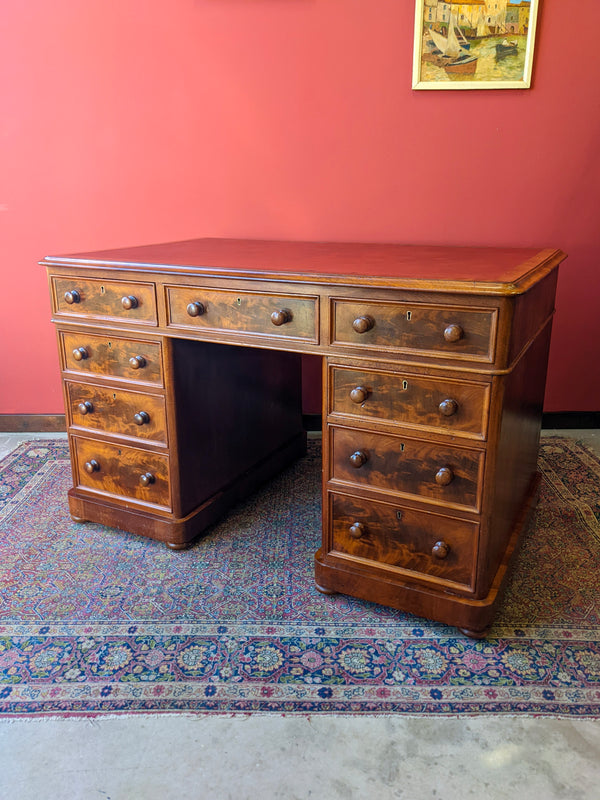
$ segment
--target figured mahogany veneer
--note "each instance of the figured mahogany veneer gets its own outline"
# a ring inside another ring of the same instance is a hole
[[[231,331],[244,334],[291,337],[312,342],[318,342],[317,316],[318,298],[307,298],[300,296],[251,292],[244,287],[235,292],[199,287],[192,288],[171,286],[167,288],[167,310],[169,327],[210,329],[216,331]]]
[[[140,283],[83,279],[77,281],[56,277],[53,282],[53,293],[61,313],[78,317],[91,315],[98,319],[134,321],[139,324],[157,325],[155,288],[154,283]]]
[[[68,425],[72,427],[80,427],[92,431],[104,432],[167,444],[165,399],[162,395],[144,394],[95,384],[66,381],[64,385],[67,401],[66,409]]]
[[[416,373],[410,369],[394,372],[379,371],[370,368],[354,369],[331,366],[329,380],[331,404],[328,412],[338,417],[347,417],[350,422],[355,424],[370,419],[404,427],[412,427],[450,433],[457,436],[484,439],[487,431],[490,385],[469,380],[453,380],[447,377],[432,377]]]
[[[46,259],[63,379],[74,481],[68,496],[72,515],[164,541],[172,548],[183,549],[238,501],[306,451],[301,408],[301,353],[323,356],[323,543],[315,558],[316,587],[325,593],[342,592],[458,626],[472,637],[484,635],[492,621],[511,561],[535,505],[539,477],[535,469],[558,266],[565,256],[558,250],[420,247],[394,245],[279,242],[206,239]]]

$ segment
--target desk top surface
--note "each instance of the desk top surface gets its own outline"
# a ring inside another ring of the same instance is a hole
[[[43,265],[81,266],[102,269],[219,276],[298,282],[345,284],[444,291],[463,291],[486,294],[517,294],[524,291],[555,268],[566,256],[557,249],[435,246],[367,243],[305,242],[206,238],[59,256],[47,256]]]

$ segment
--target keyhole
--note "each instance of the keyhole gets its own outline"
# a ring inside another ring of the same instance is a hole
[[[100,287],[101,294],[104,294],[105,292],[105,287],[103,286]]]
[[[407,380],[403,380],[402,385],[403,390],[407,390],[408,388],[408,382]]]
[[[111,349],[112,347],[112,343],[110,340],[108,343],[108,348]]]
[[[400,451],[403,452],[405,448],[405,444],[403,443],[401,443],[400,446]]]
[[[236,304],[239,306],[241,306],[242,301],[241,298],[238,297],[236,301]]]
[[[411,311],[407,311],[406,316],[407,321],[411,321],[412,316],[412,312]]]

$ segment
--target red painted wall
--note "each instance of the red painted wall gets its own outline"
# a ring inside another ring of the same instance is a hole
[[[570,254],[561,271],[546,403],[546,411],[600,410],[600,373],[596,351],[600,339],[598,202],[600,185],[598,71],[594,32],[600,28],[598,0],[578,0],[575,19],[562,3],[542,2],[532,89],[512,91],[411,91],[413,0],[173,0],[123,0],[111,4],[103,0],[3,0],[0,175],[0,413],[59,413],[63,408],[44,272],[36,263],[43,255],[209,235],[312,239],[400,241],[418,243],[559,246]],[[317,409],[309,388],[308,412]]]

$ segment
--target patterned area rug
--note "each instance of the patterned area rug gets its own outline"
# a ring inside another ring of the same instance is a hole
[[[544,481],[535,525],[525,542],[495,626],[486,641],[469,640],[453,628],[348,597],[320,595],[313,586],[313,555],[320,541],[320,443],[311,441],[308,455],[238,509],[188,551],[174,552],[160,544],[95,524],[76,524],[69,517],[65,496],[71,480],[66,441],[26,442],[0,463],[0,713],[6,716],[89,715],[126,712],[321,713],[442,715],[499,713],[600,718],[600,461],[573,440],[544,438],[539,459]]]

